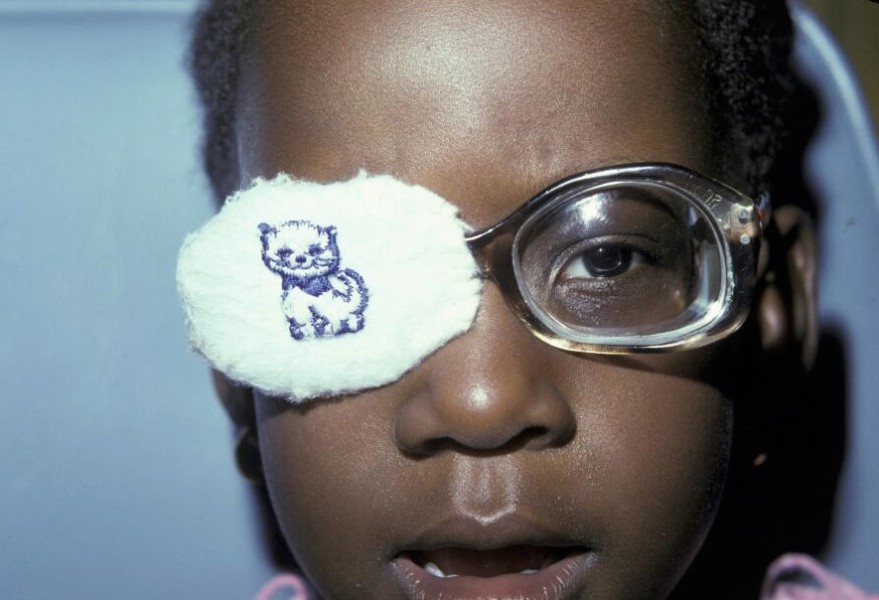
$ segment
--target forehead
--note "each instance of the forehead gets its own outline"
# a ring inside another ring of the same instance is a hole
[[[691,31],[667,18],[654,3],[631,0],[561,1],[501,0],[483,3],[331,0],[324,2],[267,2],[245,60],[236,119],[243,179],[285,171],[323,182],[348,178],[361,168],[424,185],[461,206],[463,215],[475,225],[495,219],[546,185],[573,172],[620,162],[667,161],[706,171],[707,135],[688,49],[692,46]]]

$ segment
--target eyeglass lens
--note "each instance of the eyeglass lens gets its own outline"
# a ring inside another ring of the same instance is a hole
[[[564,330],[645,334],[672,330],[701,318],[722,292],[723,282],[721,251],[707,217],[683,194],[673,189],[646,183],[629,183],[586,190],[573,190],[552,201],[522,225],[514,243],[514,263],[521,291],[527,302]]]

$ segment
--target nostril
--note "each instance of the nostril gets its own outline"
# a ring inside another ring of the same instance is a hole
[[[545,439],[551,435],[549,429],[543,426],[532,426],[523,430],[513,441],[514,442],[519,444],[523,447],[528,446],[532,441],[536,440],[540,441]]]
[[[477,441],[472,439],[463,440],[448,436],[429,438],[401,444],[398,438],[397,443],[405,453],[413,457],[420,457],[434,455],[447,451],[452,451],[467,454],[477,453],[482,456],[491,455],[501,455],[524,449],[539,448],[564,445],[572,436],[573,428],[565,436],[558,436],[547,427],[539,426],[532,426],[524,429],[508,439],[491,439],[483,438]]]

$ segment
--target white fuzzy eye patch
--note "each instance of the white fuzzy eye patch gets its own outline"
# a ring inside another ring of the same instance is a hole
[[[430,191],[386,176],[371,176],[362,172],[351,181],[327,184],[300,181],[283,174],[271,180],[256,179],[251,186],[231,196],[217,215],[185,239],[178,258],[177,279],[193,348],[231,379],[292,402],[356,392],[393,382],[450,340],[468,330],[476,315],[481,293],[478,270],[464,240],[466,225],[457,218],[457,208]]]

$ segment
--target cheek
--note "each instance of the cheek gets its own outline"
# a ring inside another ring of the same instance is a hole
[[[576,471],[572,477],[585,484],[573,491],[578,502],[601,514],[600,521],[607,525],[602,534],[608,559],[604,566],[609,577],[605,583],[623,590],[641,590],[643,597],[653,597],[659,585],[667,592],[686,570],[708,533],[719,503],[728,464],[732,429],[732,405],[716,388],[693,380],[651,373],[627,370],[611,374],[597,392],[594,384],[588,401],[578,402],[578,434],[574,443],[581,460],[568,462]]]
[[[386,547],[381,540],[393,514],[383,504],[389,489],[389,476],[399,471],[387,442],[379,443],[378,439],[389,440],[390,415],[381,411],[381,405],[363,406],[366,397],[336,401],[317,402],[305,410],[291,409],[282,401],[257,397],[257,411],[260,445],[266,482],[277,518],[286,539],[298,563],[312,580],[319,582],[331,581],[340,589],[375,588],[379,584],[376,571],[361,566],[388,560],[378,549]]]
[[[631,496],[648,502],[678,496],[683,500],[692,492],[714,482],[716,473],[724,468],[729,446],[731,417],[730,404],[713,388],[683,381],[660,382],[665,377],[652,377],[652,385],[632,391],[620,386],[609,406],[592,401],[581,409],[579,422],[584,429],[595,433],[592,440],[586,439],[584,443],[596,457],[595,464],[603,476],[622,488],[644,490],[644,494]]]

